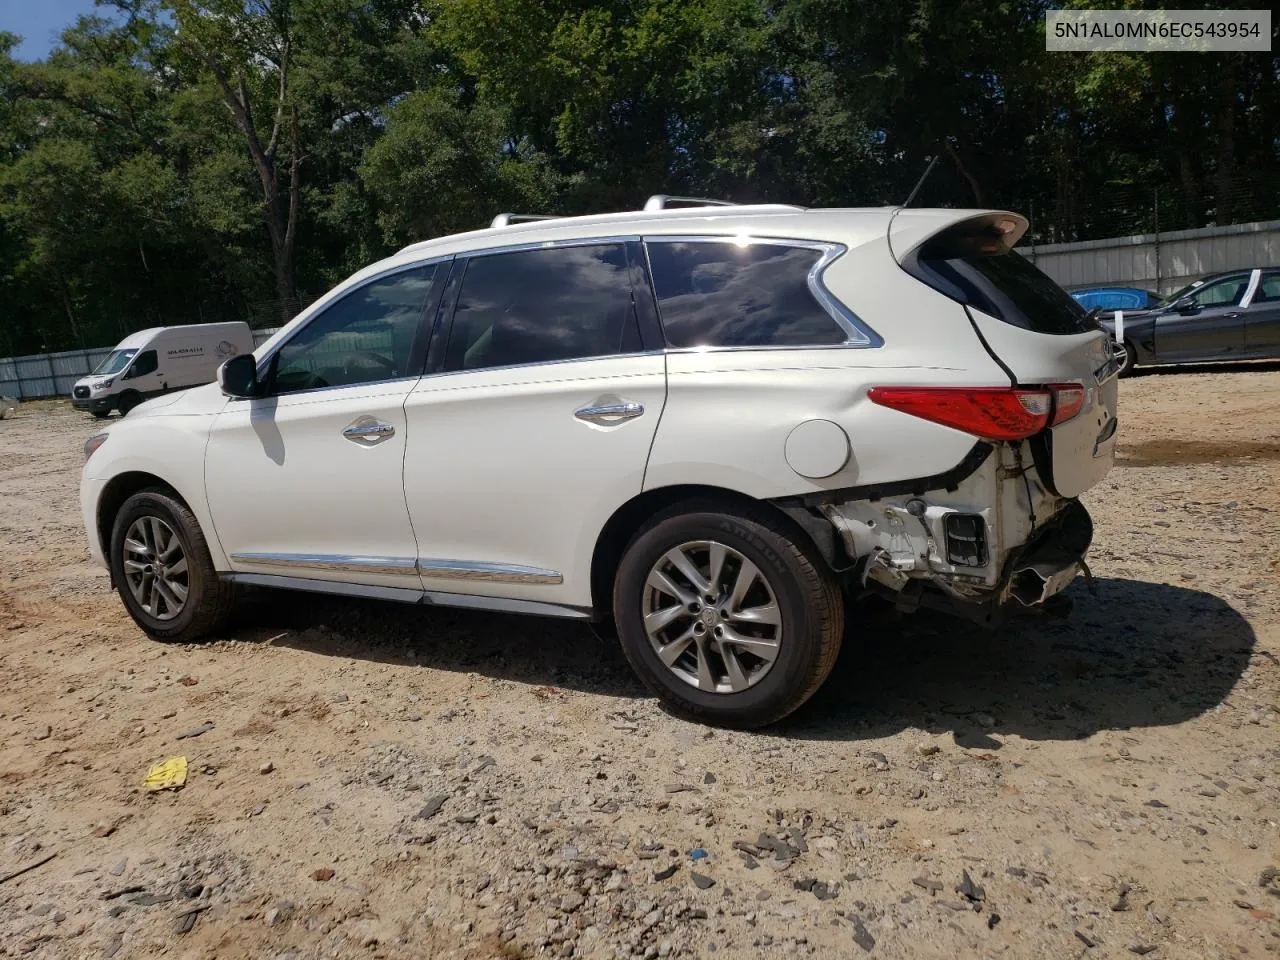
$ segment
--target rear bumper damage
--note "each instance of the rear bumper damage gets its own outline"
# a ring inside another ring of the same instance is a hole
[[[1069,605],[1061,594],[1080,572],[1087,572],[1085,557],[1092,540],[1094,525],[1079,499],[1062,497],[1042,480],[1028,443],[985,446],[987,455],[971,460],[969,472],[947,478],[946,486],[914,491],[875,491],[856,499],[838,499],[806,506],[826,519],[844,556],[836,568],[843,569],[853,592],[885,596],[903,611],[924,607],[939,609],[990,625],[1017,611],[1061,612]]]

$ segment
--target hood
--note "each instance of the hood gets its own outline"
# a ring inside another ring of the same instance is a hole
[[[216,382],[192,388],[173,392],[145,401],[129,412],[128,419],[133,420],[140,417],[170,415],[195,415],[217,413],[225,405],[226,399]]]

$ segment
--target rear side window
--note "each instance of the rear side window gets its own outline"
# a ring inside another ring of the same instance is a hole
[[[830,345],[847,342],[847,333],[815,298],[807,279],[822,257],[820,249],[756,242],[744,245],[733,242],[673,241],[654,239],[646,242],[666,343],[672,347],[756,347]]]
[[[608,243],[500,253],[475,257],[466,265],[446,349],[445,370],[457,371],[615,355],[640,350],[640,341],[625,248],[623,244]]]
[[[1097,322],[1089,318],[1088,311],[1055,282],[1026,259],[1006,246],[999,234],[961,224],[928,241],[903,264],[906,269],[923,282],[956,300],[1013,325],[1044,334],[1075,334],[1097,329]]]

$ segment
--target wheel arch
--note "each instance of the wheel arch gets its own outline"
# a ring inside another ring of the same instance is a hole
[[[654,515],[686,501],[716,501],[731,510],[734,506],[749,506],[773,513],[779,522],[802,544],[815,552],[834,572],[839,565],[835,532],[825,518],[804,507],[781,507],[767,500],[760,500],[730,489],[715,486],[686,484],[667,486],[645,491],[620,506],[606,522],[596,540],[591,563],[591,598],[595,619],[608,619],[612,614],[612,598],[614,579],[623,554],[636,533]]]
[[[139,470],[131,470],[116,475],[107,482],[99,496],[96,508],[96,532],[104,556],[110,556],[111,532],[115,517],[125,502],[134,494],[144,489],[156,487],[164,489],[190,509],[190,503],[171,483],[152,473]]]

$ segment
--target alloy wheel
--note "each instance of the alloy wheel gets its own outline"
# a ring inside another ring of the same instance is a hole
[[[186,603],[190,585],[187,558],[180,539],[172,527],[163,519],[153,516],[144,516],[134,520],[123,541],[123,565],[126,582],[135,600],[145,613],[160,621],[172,620],[181,613]]]
[[[782,617],[776,594],[764,573],[741,552],[715,540],[688,541],[667,551],[654,563],[647,577],[641,603],[644,627],[650,643],[661,662],[683,681],[705,692],[728,694],[742,692],[762,680],[777,660],[783,637]]]

